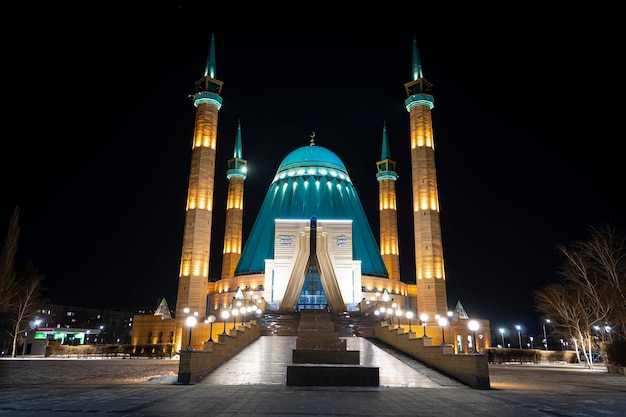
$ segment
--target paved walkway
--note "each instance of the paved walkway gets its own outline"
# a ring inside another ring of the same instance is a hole
[[[0,416],[23,417],[129,416],[146,417],[172,416],[199,417],[228,417],[379,416],[492,416],[503,417],[626,416],[626,377],[609,373],[602,367],[592,371],[578,365],[490,365],[491,390],[475,390],[448,378],[392,349],[385,349],[360,338],[348,338],[348,348],[360,347],[362,364],[380,366],[381,387],[289,387],[285,385],[285,365],[291,363],[287,355],[295,345],[295,338],[267,336],[262,338],[225,363],[197,384],[181,385],[174,383],[177,370],[177,361],[168,360],[110,359],[97,360],[25,359],[0,359]],[[267,359],[260,365],[259,356]]]

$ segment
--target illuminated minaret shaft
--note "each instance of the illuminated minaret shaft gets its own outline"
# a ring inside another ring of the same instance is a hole
[[[208,59],[204,75],[200,80],[196,81],[196,91],[192,98],[196,112],[185,219],[176,308],[176,329],[175,342],[178,347],[191,345],[187,331],[183,332],[185,317],[185,308],[189,309],[190,315],[197,311],[200,317],[206,316],[212,219],[216,151],[218,112],[222,104],[221,90],[223,83],[215,78],[215,54],[214,39],[212,35]],[[187,337],[183,345],[183,336]]]
[[[427,313],[433,322],[436,314],[446,317],[447,312],[447,301],[439,207],[435,160],[433,131],[431,110],[434,106],[434,99],[432,95],[432,84],[423,77],[422,69],[416,41],[414,38],[413,47],[412,81],[405,84],[407,95],[405,105],[410,117],[410,146],[411,152],[415,250],[417,301],[418,314]]]
[[[400,279],[398,231],[395,182],[398,177],[396,173],[396,162],[390,159],[390,156],[387,133],[386,124],[384,124],[383,129],[381,160],[376,163],[377,167],[377,172],[376,177],[379,183],[380,238],[380,251],[390,279],[396,280]]]
[[[233,277],[236,266],[241,256],[242,244],[243,211],[244,181],[246,179],[247,161],[242,158],[241,126],[238,124],[233,158],[228,161],[227,179],[229,180],[226,210],[225,228],[222,269],[221,279]]]

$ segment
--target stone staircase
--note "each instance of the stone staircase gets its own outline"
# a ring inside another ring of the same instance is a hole
[[[347,337],[358,336],[366,338],[374,338],[375,328],[380,323],[380,319],[375,315],[370,313],[352,312],[331,313],[331,320],[339,337]],[[300,320],[301,312],[284,313],[274,312],[266,312],[259,319],[261,326],[261,336],[297,336]]]
[[[368,367],[360,365],[360,350],[347,350],[347,341],[345,337],[340,337],[339,332],[335,331],[336,325],[330,312],[325,310],[311,309],[312,310],[301,310],[298,334],[296,338],[296,347],[293,351],[292,358],[292,365],[287,365],[287,385],[298,386],[379,386],[379,367]]]
[[[300,313],[296,312],[289,313],[267,312],[258,319],[261,324],[261,336],[298,336],[298,331],[300,319]]]

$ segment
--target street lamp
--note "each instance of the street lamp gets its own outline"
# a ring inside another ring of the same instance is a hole
[[[233,328],[231,329],[235,330],[236,328],[236,317],[239,313],[239,310],[237,308],[233,308],[231,313],[233,317]]]
[[[442,343],[440,344],[444,345],[446,344],[445,342],[444,327],[448,324],[448,320],[444,317],[440,317],[438,320],[438,324],[441,326],[442,332]]]
[[[398,309],[397,309],[395,313],[398,318],[398,327],[402,326],[401,325],[401,317],[403,313],[402,314],[402,310]]]
[[[521,326],[519,325],[514,326],[516,327],[518,334],[518,336],[519,348],[522,349],[521,338],[521,332],[520,334]]]
[[[30,323],[30,328],[24,332],[23,349],[22,353],[22,357],[24,357],[26,353],[26,349],[27,341],[26,341],[28,333],[28,330],[32,330],[36,330],[41,322],[41,320],[37,319]]]
[[[504,328],[500,328],[499,331],[501,335],[502,341],[502,347],[505,348],[505,344],[504,335],[505,330]]]
[[[380,307],[379,312],[380,310],[381,318],[381,322],[385,320],[385,316],[386,308],[384,307]]]
[[[534,343],[533,345],[534,337],[532,336],[529,337],[530,343],[530,349],[534,349]]]
[[[543,333],[544,337],[543,341],[544,349],[547,350],[548,350],[547,336],[546,331],[546,324],[544,321],[543,326]],[[549,322],[549,319],[546,319],[546,322]]]
[[[420,316],[420,320],[422,321],[423,325],[423,336],[421,337],[426,337],[426,324],[428,320],[428,314],[424,313],[423,312]]]
[[[193,316],[188,316],[185,321],[186,325],[189,326],[189,343],[187,349],[188,350],[193,350],[192,345],[192,331],[193,327],[197,324],[197,317],[198,313],[194,312]]]
[[[212,330],[213,322],[217,321],[216,320],[216,317],[213,315],[209,315],[206,320],[210,325],[210,337],[208,341],[209,342],[214,342],[212,338]]]
[[[224,325],[223,332],[222,334],[224,335],[228,334],[226,332],[226,322],[230,315],[230,313],[226,310],[224,310],[221,312],[221,316],[223,320]]]
[[[409,324],[409,333],[413,332],[412,331],[411,324],[411,319],[412,319],[414,315],[413,312],[409,311],[407,311],[406,316],[408,320]]]
[[[477,353],[477,349],[476,344],[477,344],[476,337],[476,331],[479,327],[479,323],[475,320],[471,320],[467,323],[469,328],[473,333],[473,337],[472,341],[473,347],[473,353],[475,354]]]
[[[246,307],[242,307],[240,308],[241,320],[241,324],[243,327],[244,323],[244,316],[247,310],[246,311]]]

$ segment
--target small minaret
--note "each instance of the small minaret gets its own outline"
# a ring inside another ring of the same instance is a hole
[[[175,318],[176,322],[175,343],[177,347],[193,345],[188,339],[183,342],[183,335],[188,335],[183,331],[187,307],[190,315],[197,312],[200,317],[206,316],[212,221],[217,133],[218,112],[222,105],[221,91],[223,83],[214,78],[216,73],[214,36],[212,36],[207,63],[203,77],[196,82],[196,91],[192,98],[196,111],[186,209]]]
[[[376,163],[377,169],[376,177],[379,184],[380,237],[380,251],[390,279],[395,280],[400,280],[399,252],[397,214],[395,182],[399,176],[396,173],[396,162],[390,159],[390,155],[386,124],[384,122],[382,143],[381,160]]]
[[[418,315],[427,313],[432,323],[436,314],[446,318],[447,310],[447,301],[439,207],[434,148],[433,128],[431,111],[434,106],[434,99],[432,95],[432,84],[424,78],[416,41],[414,37],[413,46],[412,81],[405,84],[407,96],[405,105],[410,117],[410,141],[412,172],[412,184],[414,219],[415,258],[416,270],[417,303]]]
[[[247,161],[242,158],[242,151],[241,128],[240,123],[238,123],[236,139],[234,150],[234,157],[227,161],[228,166],[227,177],[229,181],[226,208],[225,230],[221,279],[232,277],[241,255],[242,245],[243,212],[244,180],[246,179]]]

